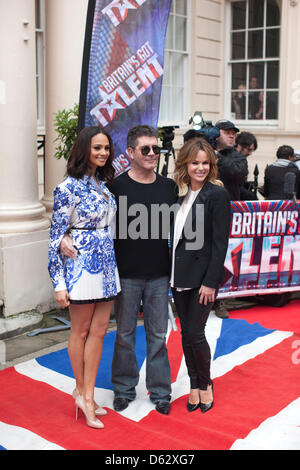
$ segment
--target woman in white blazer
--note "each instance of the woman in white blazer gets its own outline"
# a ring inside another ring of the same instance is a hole
[[[219,286],[223,282],[224,272],[224,262],[228,245],[230,222],[230,202],[228,193],[217,179],[217,166],[215,152],[207,141],[203,138],[195,138],[187,142],[180,151],[175,165],[175,179],[178,185],[179,195],[178,201],[180,208],[176,216],[171,232],[172,269],[171,274],[171,284],[175,305],[181,324],[182,342],[185,359],[190,380],[190,391],[187,407],[190,412],[200,408],[204,413],[213,407],[213,385],[210,375],[210,349],[205,336],[205,327],[209,313],[213,305]]]

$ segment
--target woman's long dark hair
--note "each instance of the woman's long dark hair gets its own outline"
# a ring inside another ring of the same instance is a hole
[[[98,168],[97,167],[96,174],[102,181],[109,182],[113,181],[115,170],[112,164],[114,156],[114,149],[113,142],[109,134],[104,131],[100,126],[90,126],[84,128],[80,131],[72,148],[67,164],[67,173],[68,175],[78,179],[89,173],[89,161],[90,157],[91,141],[94,136],[98,134],[104,134],[108,139],[110,147],[110,154],[104,167]]]

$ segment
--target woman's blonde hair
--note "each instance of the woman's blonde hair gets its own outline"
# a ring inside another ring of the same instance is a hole
[[[187,141],[180,150],[175,163],[175,167],[174,178],[178,186],[179,192],[179,196],[183,196],[187,193],[190,182],[190,178],[188,174],[187,168],[187,164],[192,161],[196,158],[200,150],[204,151],[208,158],[210,165],[210,169],[206,181],[209,181],[214,184],[221,186],[223,186],[223,183],[217,179],[218,170],[217,165],[217,161],[215,153],[212,147],[205,139],[200,137],[196,137]]]

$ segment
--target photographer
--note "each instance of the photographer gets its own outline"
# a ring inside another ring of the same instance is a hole
[[[220,130],[220,135],[216,140],[216,152],[218,159],[218,177],[223,183],[229,194],[231,200],[241,200],[241,188],[245,183],[248,173],[247,158],[235,149],[235,144],[236,136],[239,131],[232,122],[225,120],[220,120],[214,125]]]
[[[294,184],[290,191],[295,194],[296,198],[300,199],[300,171],[295,163],[294,149],[288,145],[283,145],[278,148],[276,153],[277,159],[274,163],[266,167],[265,172],[263,193],[266,200],[280,200],[289,198],[286,193],[286,179],[290,174],[294,174]]]
[[[241,190],[247,178],[248,172],[247,158],[234,148],[237,134],[239,130],[233,123],[227,120],[219,120],[214,126],[219,129],[220,136],[216,138],[216,154],[218,158],[218,177],[223,183],[225,188],[229,194],[230,200],[241,200]],[[217,317],[222,318],[228,318],[229,314],[223,299],[215,300],[213,308]]]
[[[257,150],[257,140],[254,134],[248,132],[242,131],[244,132],[241,132],[236,136],[235,147],[237,151],[246,157],[251,156],[253,152]]]
[[[252,156],[250,155],[257,150],[257,140],[254,134],[244,131],[239,133],[236,137],[235,145],[235,149],[241,154],[246,157]],[[246,200],[257,200],[256,193],[250,190],[251,184],[245,179],[244,183],[241,187],[240,192],[240,199],[245,201]]]

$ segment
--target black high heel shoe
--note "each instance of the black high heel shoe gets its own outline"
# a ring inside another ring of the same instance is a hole
[[[187,410],[190,412],[192,412],[198,409],[201,405],[201,403],[200,402],[196,404],[191,404],[188,400],[187,403]]]
[[[210,410],[213,406],[214,401],[211,402],[206,404],[200,402],[200,408],[202,412],[203,413],[204,413]],[[213,383],[212,381],[210,385],[212,386],[212,393],[213,391]]]

